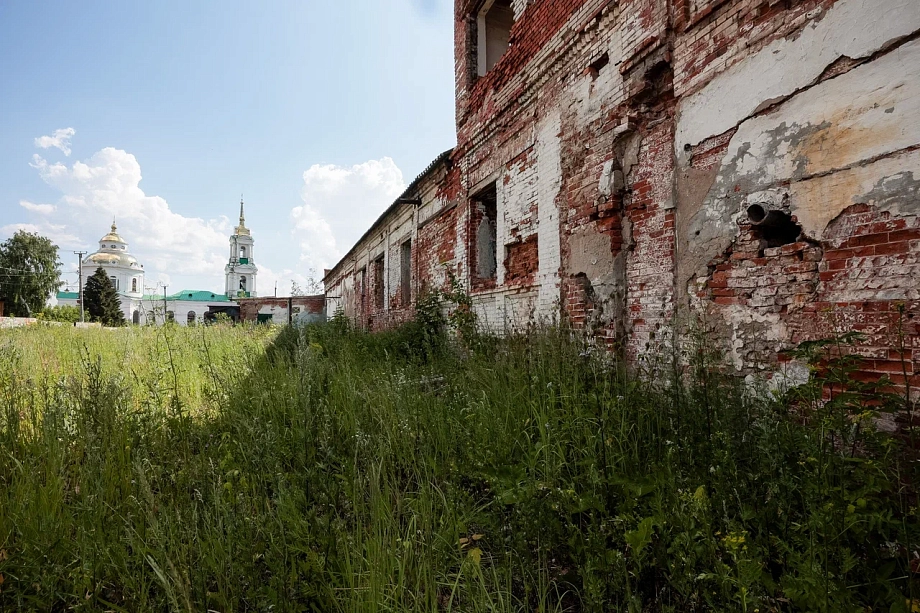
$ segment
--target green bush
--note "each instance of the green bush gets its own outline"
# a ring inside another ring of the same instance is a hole
[[[80,307],[64,305],[59,305],[52,307],[46,307],[43,312],[38,315],[38,319],[50,321],[69,323],[73,324],[80,321]]]

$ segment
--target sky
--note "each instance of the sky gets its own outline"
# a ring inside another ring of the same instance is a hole
[[[287,295],[293,280],[302,285],[336,263],[389,204],[434,158],[455,144],[452,0],[267,0],[263,2],[217,0],[62,1],[0,2],[0,241],[21,229],[46,235],[58,245],[65,283],[76,287],[76,250],[94,251],[114,219],[123,238],[145,268],[145,284],[151,291],[197,289],[223,292],[230,235],[238,220],[240,198],[245,200],[246,222],[255,240],[253,255],[259,269],[257,293]]]

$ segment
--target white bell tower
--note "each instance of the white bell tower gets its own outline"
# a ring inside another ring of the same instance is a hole
[[[230,239],[230,256],[229,261],[225,268],[226,283],[225,287],[226,295],[231,298],[256,297],[256,279],[258,270],[254,260],[253,247],[254,243],[250,231],[245,225],[243,201],[241,197],[239,223]]]

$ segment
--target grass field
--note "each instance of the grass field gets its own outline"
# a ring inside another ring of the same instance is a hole
[[[920,606],[916,467],[900,440],[874,433],[866,399],[844,394],[821,404],[820,381],[780,400],[756,395],[724,375],[703,342],[688,341],[690,369],[652,379],[626,375],[615,363],[557,329],[504,339],[478,338],[463,348],[415,327],[372,337],[336,322],[300,330],[219,326],[84,330],[42,326],[0,332],[0,611],[770,611],[916,611]]]

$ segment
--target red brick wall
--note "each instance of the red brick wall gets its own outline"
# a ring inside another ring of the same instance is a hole
[[[239,300],[241,321],[256,321],[261,310],[265,307],[288,310],[289,298],[285,297],[258,297]],[[313,314],[320,314],[324,312],[326,299],[325,295],[316,295],[314,296],[297,296],[290,298],[293,307],[299,307],[303,312]]]
[[[766,249],[750,225],[744,225],[730,253],[710,263],[712,272],[700,295],[720,309],[738,305],[766,317],[773,316],[789,331],[773,343],[764,345],[762,339],[742,337],[741,358],[744,372],[756,372],[759,363],[804,341],[828,338],[850,331],[860,332],[865,338],[852,351],[866,359],[861,368],[861,378],[871,381],[886,373],[902,386],[905,369],[912,387],[920,389],[920,300],[907,298],[920,283],[920,268],[916,255],[920,250],[920,219],[891,219],[890,214],[866,205],[852,205],[832,223],[825,240],[793,243]]]
[[[533,284],[538,266],[538,243],[536,235],[532,235],[527,238],[506,246],[506,256],[503,264],[505,268],[505,284],[509,286],[525,286]]]
[[[700,206],[708,188],[703,178],[719,171],[738,128],[727,126],[687,150],[674,148],[682,100],[778,38],[794,40],[840,0],[530,0],[512,28],[509,51],[485,77],[475,76],[475,0],[455,1],[457,145],[445,175],[438,179],[436,198],[443,209],[417,227],[413,236],[414,299],[429,288],[445,288],[450,270],[483,304],[502,305],[515,292],[556,296],[555,312],[577,328],[586,328],[604,344],[621,347],[633,362],[668,338],[675,315],[692,307],[716,321],[741,373],[771,373],[778,355],[803,340],[815,339],[846,327],[865,333],[866,375],[893,371],[906,357],[912,377],[920,366],[916,324],[920,285],[920,224],[916,215],[895,216],[870,206],[852,206],[830,225],[825,236],[769,248],[738,211],[722,227],[727,250],[706,265],[713,252],[706,253],[690,281],[700,288],[688,292],[687,278],[678,278],[679,264],[693,238],[680,234],[679,225]],[[497,258],[500,274],[493,280],[477,283],[475,237],[480,215],[470,196],[495,180],[499,189]],[[373,272],[368,262],[366,324],[378,329],[412,316],[398,294],[390,294],[386,311],[373,309]],[[840,75],[866,58],[835,63],[822,78]],[[559,261],[549,259],[552,249],[554,226],[558,227]],[[685,173],[704,185],[683,192]],[[764,100],[756,113],[764,114],[777,101]],[[724,190],[745,194],[746,185],[727,185]]]
[[[647,350],[657,349],[657,342],[664,338],[674,310],[674,280],[675,224],[672,199],[672,184],[674,168],[673,145],[673,120],[663,117],[656,126],[649,128],[640,151],[639,163],[631,183],[631,193],[625,204],[626,217],[630,224],[634,245],[627,260],[626,276],[627,288],[627,356],[634,360]]]

